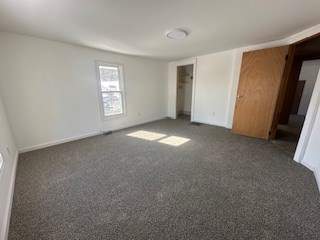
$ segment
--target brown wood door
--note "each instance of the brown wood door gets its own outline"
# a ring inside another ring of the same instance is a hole
[[[299,80],[297,85],[292,106],[291,113],[294,114],[298,114],[298,111],[301,99],[305,84],[305,80]]]
[[[282,79],[286,56],[288,51],[288,46],[279,47],[247,52],[243,54],[240,76],[235,109],[232,132],[237,134],[264,139],[269,139],[276,104]]]

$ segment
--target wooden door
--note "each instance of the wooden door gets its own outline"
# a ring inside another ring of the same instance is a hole
[[[292,114],[298,114],[298,111],[301,99],[305,84],[305,80],[299,80],[297,85],[292,106],[291,113]]]
[[[237,134],[264,139],[269,139],[270,132],[280,87],[287,54],[288,50],[288,46],[279,47],[247,52],[243,54],[240,76],[235,109],[232,132]]]

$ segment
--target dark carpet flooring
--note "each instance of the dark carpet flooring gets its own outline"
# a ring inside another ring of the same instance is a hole
[[[285,153],[270,142],[231,134],[228,129],[205,125],[196,126],[185,120],[162,120],[155,122],[115,132],[110,135],[102,135],[68,143],[20,155],[18,167],[9,235],[9,239],[60,239],[193,239],[282,239],[307,240],[320,239],[320,197],[313,173],[301,165],[296,163]],[[131,133],[145,138],[158,140],[147,140],[126,135]],[[166,136],[137,131],[142,130],[166,135]],[[184,143],[183,139],[174,137],[181,137],[191,139]]]
[[[279,124],[278,127],[276,137],[272,142],[278,147],[287,152],[289,156],[293,158],[294,156],[302,129],[305,118],[304,116],[291,114],[289,118],[288,124],[286,125]]]

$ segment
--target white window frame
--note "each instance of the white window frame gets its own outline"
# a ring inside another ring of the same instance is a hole
[[[97,82],[98,89],[99,101],[101,120],[108,120],[110,119],[122,117],[126,115],[126,98],[125,91],[124,70],[124,64],[106,62],[100,61],[95,61],[96,78]],[[120,90],[118,91],[102,91],[101,88],[101,84],[99,66],[111,67],[115,67],[118,68],[119,74],[119,82]],[[122,108],[123,112],[106,116],[104,111],[103,100],[103,96],[102,98],[103,93],[120,93],[122,98]]]

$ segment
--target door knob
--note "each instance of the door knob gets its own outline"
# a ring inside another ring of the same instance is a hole
[[[238,95],[237,98],[240,99],[244,97],[243,95]]]

